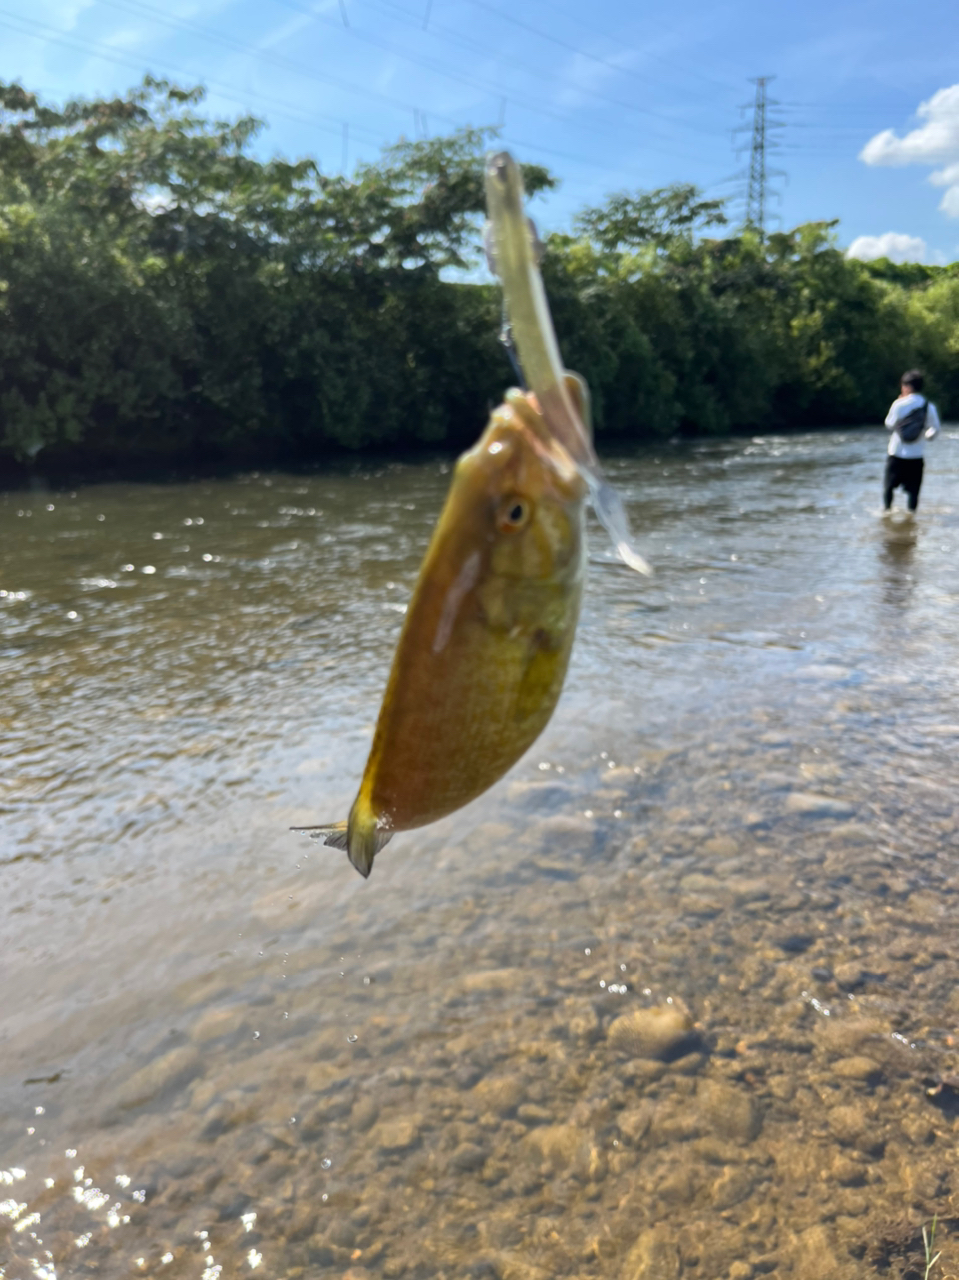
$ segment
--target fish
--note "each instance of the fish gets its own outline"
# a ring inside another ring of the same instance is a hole
[[[524,754],[548,724],[562,691],[576,630],[586,571],[585,507],[589,484],[547,423],[535,395],[513,388],[492,415],[478,443],[457,460],[445,505],[435,527],[407,610],[359,790],[346,821],[294,829],[345,852],[362,877],[369,877],[375,857],[396,832],[422,827],[456,811],[491,787]],[[588,390],[578,375],[566,374],[563,386],[586,432],[590,430]]]
[[[522,171],[512,156],[504,151],[488,156],[485,169],[485,188],[488,217],[484,238],[488,265],[503,285],[505,309],[524,374],[554,437],[564,445],[589,486],[591,504],[625,564],[646,576],[651,573],[650,566],[634,546],[627,516],[620,495],[603,476],[593,443],[593,439],[568,388],[539,265],[541,246],[532,221],[525,215]]]
[[[588,388],[582,378],[563,369],[539,267],[536,232],[524,214],[521,170],[504,151],[487,159],[485,177],[489,223],[485,237],[491,269],[499,276],[528,389],[510,388],[476,445],[460,457],[409,603],[359,790],[346,821],[292,828],[345,852],[363,878],[370,876],[375,858],[395,833],[422,827],[460,809],[495,784],[530,747],[549,722],[563,688],[578,621],[586,569],[585,507],[588,498],[626,565],[645,573],[650,569],[634,547],[622,501],[603,476],[594,450]]]

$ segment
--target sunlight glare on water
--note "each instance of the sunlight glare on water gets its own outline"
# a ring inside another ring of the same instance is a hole
[[[603,532],[592,528],[590,580],[567,686],[555,718],[533,750],[491,793],[436,826],[395,838],[363,883],[340,852],[311,846],[288,827],[345,817],[358,784],[404,609],[449,478],[446,463],[368,465],[324,473],[0,494],[0,947],[0,1277],[138,1276],[447,1277],[872,1276],[921,1256],[920,1225],[938,1214],[943,1262],[956,1271],[959,991],[956,753],[959,742],[959,432],[948,428],[932,448],[918,521],[878,517],[884,434],[873,431],[759,437],[659,449],[606,462],[656,576],[645,582],[621,565]]]

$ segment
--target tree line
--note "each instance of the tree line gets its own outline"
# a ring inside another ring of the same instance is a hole
[[[0,83],[0,471],[123,470],[305,462],[341,450],[467,446],[512,377],[498,337],[501,302],[498,286],[464,282],[477,255],[483,210],[482,158],[491,136],[480,129],[395,145],[350,177],[324,175],[312,160],[257,159],[252,148],[258,120],[212,121],[201,112],[203,93],[149,78],[122,98],[46,106],[20,85]],[[922,365],[943,414],[959,413],[959,268],[848,261],[837,244],[834,223],[816,222],[766,236],[730,226],[721,201],[706,200],[692,184],[655,191],[619,194],[577,216],[571,232],[546,238],[542,267],[565,360],[590,382],[599,441],[880,421],[903,367]],[[528,193],[551,188],[557,179],[541,166],[524,167]]]

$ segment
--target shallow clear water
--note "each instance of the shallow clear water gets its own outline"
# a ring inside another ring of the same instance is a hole
[[[648,583],[617,564],[596,528],[586,602],[565,694],[547,733],[505,780],[462,813],[391,843],[364,884],[341,855],[292,835],[290,825],[345,817],[362,769],[403,609],[449,478],[441,463],[162,486],[115,485],[0,495],[0,1013],[0,1274],[8,1280],[73,1276],[298,1276],[695,1277],[917,1275],[921,1225],[938,1213],[943,1275],[959,1269],[959,868],[959,628],[959,431],[947,429],[930,451],[919,520],[882,521],[877,510],[885,433],[838,432],[703,444],[609,461],[656,576]]]

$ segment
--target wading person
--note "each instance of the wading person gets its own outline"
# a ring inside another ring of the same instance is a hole
[[[921,371],[911,369],[902,375],[900,395],[892,404],[884,423],[892,432],[889,444],[884,480],[883,502],[886,513],[891,509],[894,489],[901,486],[906,493],[909,511],[916,511],[923,476],[925,441],[933,439],[939,432],[940,422],[936,407],[921,395],[924,380]]]

